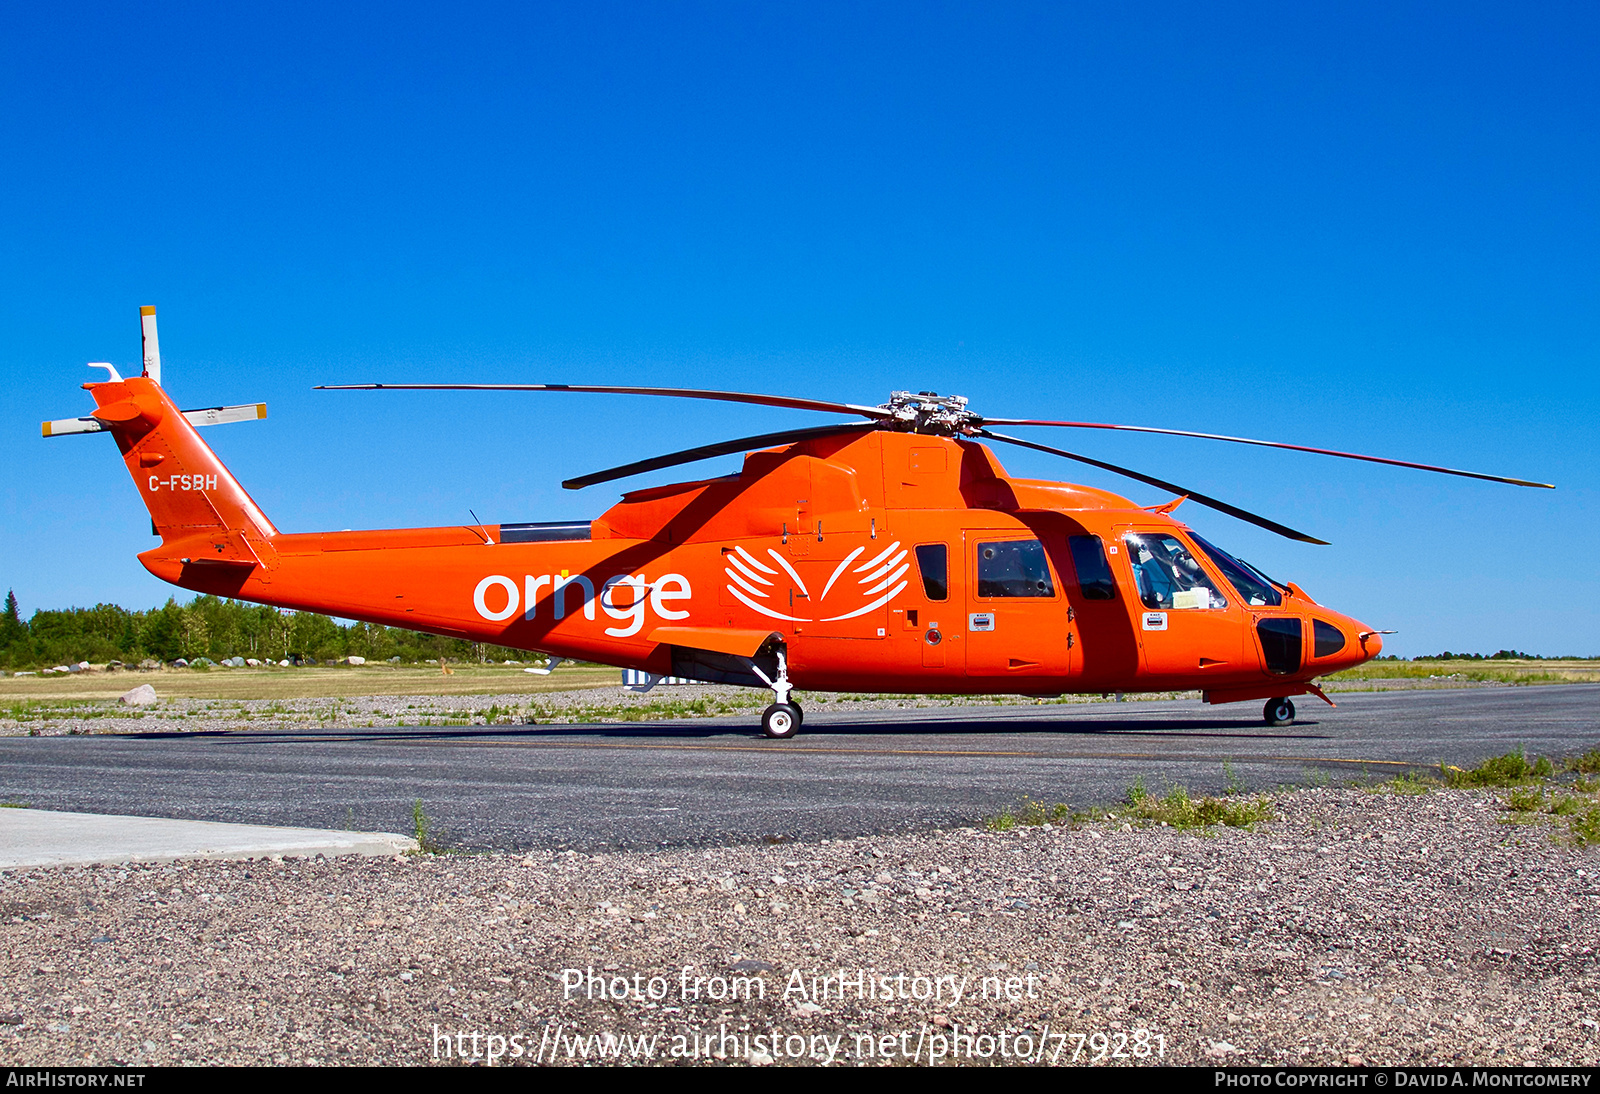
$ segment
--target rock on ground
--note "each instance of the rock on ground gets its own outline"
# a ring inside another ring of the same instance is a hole
[[[119,697],[119,702],[126,706],[140,708],[155,705],[158,701],[158,697],[153,687],[148,684],[143,684],[130,690]]]

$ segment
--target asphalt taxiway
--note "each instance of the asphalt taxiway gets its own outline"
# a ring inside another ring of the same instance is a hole
[[[1521,747],[1531,754],[1566,756],[1600,745],[1600,684],[1341,694],[1337,710],[1304,697],[1296,725],[1266,728],[1256,703],[1211,708],[1194,701],[867,710],[809,709],[801,736],[784,742],[762,739],[749,716],[655,723],[140,734],[0,738],[0,801],[52,810],[409,834],[418,804],[434,836],[459,849],[627,848],[824,838],[973,822],[1027,797],[1081,807],[1118,800],[1137,779],[1154,793],[1180,783],[1195,793],[1388,778],[1413,767],[1462,766]]]

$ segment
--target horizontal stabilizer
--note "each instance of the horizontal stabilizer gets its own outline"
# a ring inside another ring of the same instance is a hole
[[[182,411],[183,415],[191,425],[198,427],[264,419],[268,416],[265,403],[254,403],[241,405]],[[41,435],[48,437],[75,434],[104,432],[106,428],[100,421],[91,416],[43,422]]]
[[[146,554],[154,558],[167,559],[176,558],[182,565],[221,565],[255,567],[260,565],[259,557],[242,534],[236,529],[219,528],[164,544]]]

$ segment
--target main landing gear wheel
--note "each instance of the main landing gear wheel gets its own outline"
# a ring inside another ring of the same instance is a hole
[[[1268,726],[1279,727],[1292,724],[1295,718],[1295,706],[1289,698],[1272,698],[1266,704],[1263,711],[1264,720]]]
[[[765,709],[762,715],[762,730],[767,737],[775,739],[791,739],[799,730],[803,717],[798,706],[790,703],[774,703]]]

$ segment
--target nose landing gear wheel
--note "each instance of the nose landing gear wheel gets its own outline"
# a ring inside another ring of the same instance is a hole
[[[775,739],[785,739],[792,738],[800,728],[802,717],[799,707],[789,703],[774,703],[765,709],[761,718],[763,732],[767,737]]]
[[[1295,706],[1289,698],[1275,698],[1269,700],[1266,704],[1263,711],[1264,720],[1268,726],[1277,727],[1292,724],[1295,718]]]

